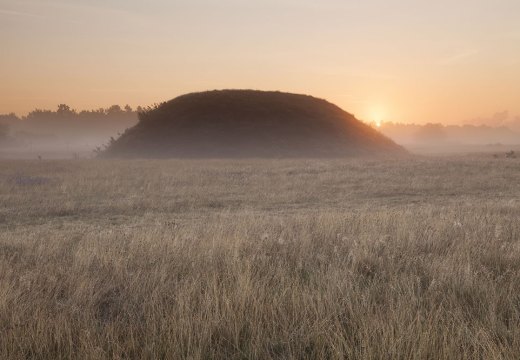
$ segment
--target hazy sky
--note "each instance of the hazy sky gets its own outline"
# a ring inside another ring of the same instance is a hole
[[[36,107],[55,109],[58,103],[66,103],[77,109],[104,107],[113,104],[147,105],[169,99],[186,92],[225,88],[247,88],[305,93],[328,99],[367,121],[381,120],[455,123],[505,110],[520,116],[520,0],[514,0],[261,0],[174,0],[170,1],[104,0],[46,1],[0,0],[0,113],[13,112],[23,114]]]

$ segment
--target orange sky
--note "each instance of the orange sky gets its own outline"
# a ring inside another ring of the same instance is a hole
[[[21,115],[36,107],[55,109],[58,103],[66,103],[77,109],[105,107],[114,104],[147,105],[169,99],[186,92],[226,88],[247,88],[305,93],[328,99],[366,121],[434,122],[459,123],[507,110],[513,115],[520,115],[520,0],[436,0],[372,0],[360,1],[338,0],[180,0],[169,1],[105,0],[48,1],[0,0],[0,113],[16,112]]]

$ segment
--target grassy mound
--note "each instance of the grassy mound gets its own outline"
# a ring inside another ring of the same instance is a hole
[[[222,90],[183,95],[140,114],[140,122],[134,127],[129,129],[118,139],[110,144],[102,156],[107,157],[142,157],[146,158],[179,157],[328,157],[352,156],[397,153],[405,152],[400,146],[338,107],[324,100],[305,95],[247,90]]]

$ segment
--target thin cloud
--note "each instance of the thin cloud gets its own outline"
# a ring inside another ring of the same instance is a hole
[[[466,50],[455,54],[446,58],[442,59],[441,58],[440,64],[443,65],[449,65],[458,64],[469,58],[473,57],[475,55],[479,54],[480,51],[475,49],[469,49],[471,50]]]
[[[30,13],[17,11],[10,10],[4,9],[0,9],[0,13],[1,15],[14,16],[22,17],[41,18],[45,18],[45,16],[37,14]]]
[[[503,37],[508,38],[520,39],[520,29],[516,30],[515,30],[508,32],[503,33]]]
[[[89,22],[83,19],[84,15],[89,13],[96,16],[107,16],[116,17],[119,19],[125,18],[129,21],[137,22],[143,20],[143,15],[119,8],[108,7],[100,5],[95,5],[71,3],[56,1],[21,1],[20,4],[30,8],[33,12],[22,11],[7,9],[0,9],[0,15],[13,16],[32,18],[54,18],[62,21],[80,24]],[[66,12],[67,17],[63,16]]]
[[[143,15],[135,12],[126,10],[119,7],[112,7],[100,5],[86,4],[80,4],[67,2],[57,1],[47,1],[43,4],[47,7],[53,8],[57,10],[61,10],[70,11],[83,14],[88,13],[107,16],[116,16],[120,19],[123,17],[129,20],[136,21],[142,20],[144,18]],[[35,5],[42,5],[38,2],[29,2]]]

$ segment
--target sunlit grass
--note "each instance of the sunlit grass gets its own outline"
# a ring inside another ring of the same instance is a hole
[[[0,358],[86,358],[248,358],[455,359],[520,358],[520,163],[515,159],[493,159],[486,156],[428,159],[349,161],[103,161],[1,162],[0,185]]]

